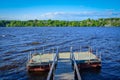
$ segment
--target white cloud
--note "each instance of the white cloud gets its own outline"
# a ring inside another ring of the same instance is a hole
[[[52,19],[61,18],[65,15],[67,14],[63,12],[50,12],[48,13],[47,13],[40,15],[40,19]]]
[[[46,19],[61,20],[83,20],[89,18],[95,19],[102,18],[118,17],[120,18],[120,11],[119,10],[117,11],[111,10],[108,10],[104,11],[88,11],[74,12],[50,12],[38,15],[35,15],[31,14],[33,15],[27,14],[15,16],[9,16],[11,17],[7,16],[4,16],[0,18],[1,19],[13,19],[22,20],[37,19],[46,20]]]
[[[72,13],[64,12],[51,12],[43,14],[38,18],[41,19],[54,19],[67,20],[81,20],[89,18],[97,19],[98,18],[103,18],[116,17],[120,17],[120,12],[118,11],[119,12],[113,11],[107,11],[99,12],[101,11],[97,12],[83,11],[85,12],[70,12]]]

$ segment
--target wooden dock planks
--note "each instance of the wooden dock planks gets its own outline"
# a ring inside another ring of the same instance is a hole
[[[32,59],[33,61],[38,62],[46,62],[53,61],[54,54],[39,54],[32,57]]]
[[[59,57],[56,68],[53,74],[54,74],[53,79],[56,80],[74,80],[75,77],[74,74],[75,76],[74,71],[72,68],[72,64],[73,60],[72,62],[70,58],[71,53],[69,52],[62,52],[64,53],[59,53]],[[75,61],[78,67],[81,66],[81,62],[83,63],[87,63],[91,61],[92,61],[92,66],[94,66],[93,62],[94,63],[95,63],[96,66],[96,62],[101,62],[101,61],[97,56],[92,53],[87,51],[88,52],[75,52],[73,53],[75,58]],[[54,54],[39,54],[37,55],[32,57],[32,58],[35,62],[33,63],[38,63],[45,62],[50,63],[51,60],[51,64],[52,64],[54,56],[56,55]],[[102,63],[97,63],[98,65]],[[83,64],[83,67],[87,65],[85,64],[84,66]],[[38,64],[33,64],[36,65]],[[88,65],[90,64],[86,64]]]
[[[94,53],[88,52],[74,52],[75,60],[85,60],[98,59],[96,56],[97,55],[92,54]]]
[[[85,60],[98,59],[96,56],[97,55],[92,54],[94,53],[88,52],[74,52],[75,60]],[[33,56],[32,59],[37,62],[44,62],[53,61],[53,59],[55,54],[38,54],[40,55]],[[70,52],[65,52],[63,53],[59,53],[59,58],[70,58]]]

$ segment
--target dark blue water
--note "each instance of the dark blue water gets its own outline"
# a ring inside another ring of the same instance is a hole
[[[46,77],[42,74],[43,75],[39,74],[38,76],[35,75],[34,77],[27,73],[26,69],[27,57],[28,53],[31,51],[38,50],[36,51],[41,52],[44,45],[46,53],[47,52],[51,52],[51,48],[52,49],[58,46],[59,46],[60,50],[60,52],[67,51],[69,51],[70,46],[72,45],[74,50],[74,51],[78,51],[81,45],[82,46],[92,46],[93,50],[99,49],[97,50],[102,53],[102,67],[100,71],[91,71],[87,70],[87,71],[81,73],[82,79],[85,80],[107,80],[105,79],[112,80],[119,80],[120,78],[120,28],[100,28],[95,27],[93,28],[83,27],[81,28],[77,27],[75,28],[69,27],[61,28],[63,27],[57,28],[50,27],[38,28],[29,28],[25,27],[23,28],[0,28],[0,80],[26,80],[30,79],[33,80],[37,80],[39,77],[40,79],[39,80],[45,80]]]

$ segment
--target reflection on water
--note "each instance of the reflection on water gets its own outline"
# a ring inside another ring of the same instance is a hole
[[[102,66],[101,70],[96,73],[97,72],[87,70],[87,71],[81,73],[83,80],[97,80],[95,79],[102,80],[107,80],[105,79],[114,80],[119,80],[120,78],[120,36],[120,28],[95,28],[97,27],[92,28],[86,27],[87,28],[81,27],[82,28],[77,27],[71,28],[73,27],[68,27],[64,28],[60,27],[58,28],[52,27],[36,28],[38,27],[30,28],[25,27],[23,28],[0,28],[0,79],[5,80],[11,79],[12,80],[29,80],[27,79],[38,80],[36,79],[45,80],[47,75],[47,74],[29,74],[26,69],[26,65],[27,61],[28,53],[35,50],[38,52],[42,52],[43,46],[44,46],[46,52],[50,53],[53,49],[53,47],[55,47],[59,46],[60,49],[58,50],[61,52],[65,51],[69,51],[70,46],[73,46],[73,50],[75,51],[79,51],[81,45],[82,46],[92,46],[94,52],[97,48],[99,52],[102,53]]]

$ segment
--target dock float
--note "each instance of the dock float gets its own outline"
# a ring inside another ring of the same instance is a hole
[[[36,53],[34,54],[30,54],[28,57],[27,69],[29,72],[36,71],[38,72],[39,70],[39,72],[48,71],[50,70],[50,66],[52,65],[54,54],[47,53],[47,54]]]
[[[94,54],[91,50],[92,49],[88,49],[88,51],[84,51],[76,52],[72,50],[72,46],[69,52],[62,52],[60,53],[57,48],[55,53],[48,53],[43,54],[39,53],[35,54],[31,54],[28,56],[28,60],[27,67],[28,71],[48,71],[48,73],[47,80],[81,80],[81,78],[80,71],[87,68],[100,68],[101,66],[101,56],[98,56]]]
[[[74,52],[75,60],[79,69],[93,68],[100,68],[101,66],[101,59],[99,58],[91,52],[87,51],[85,52]]]

